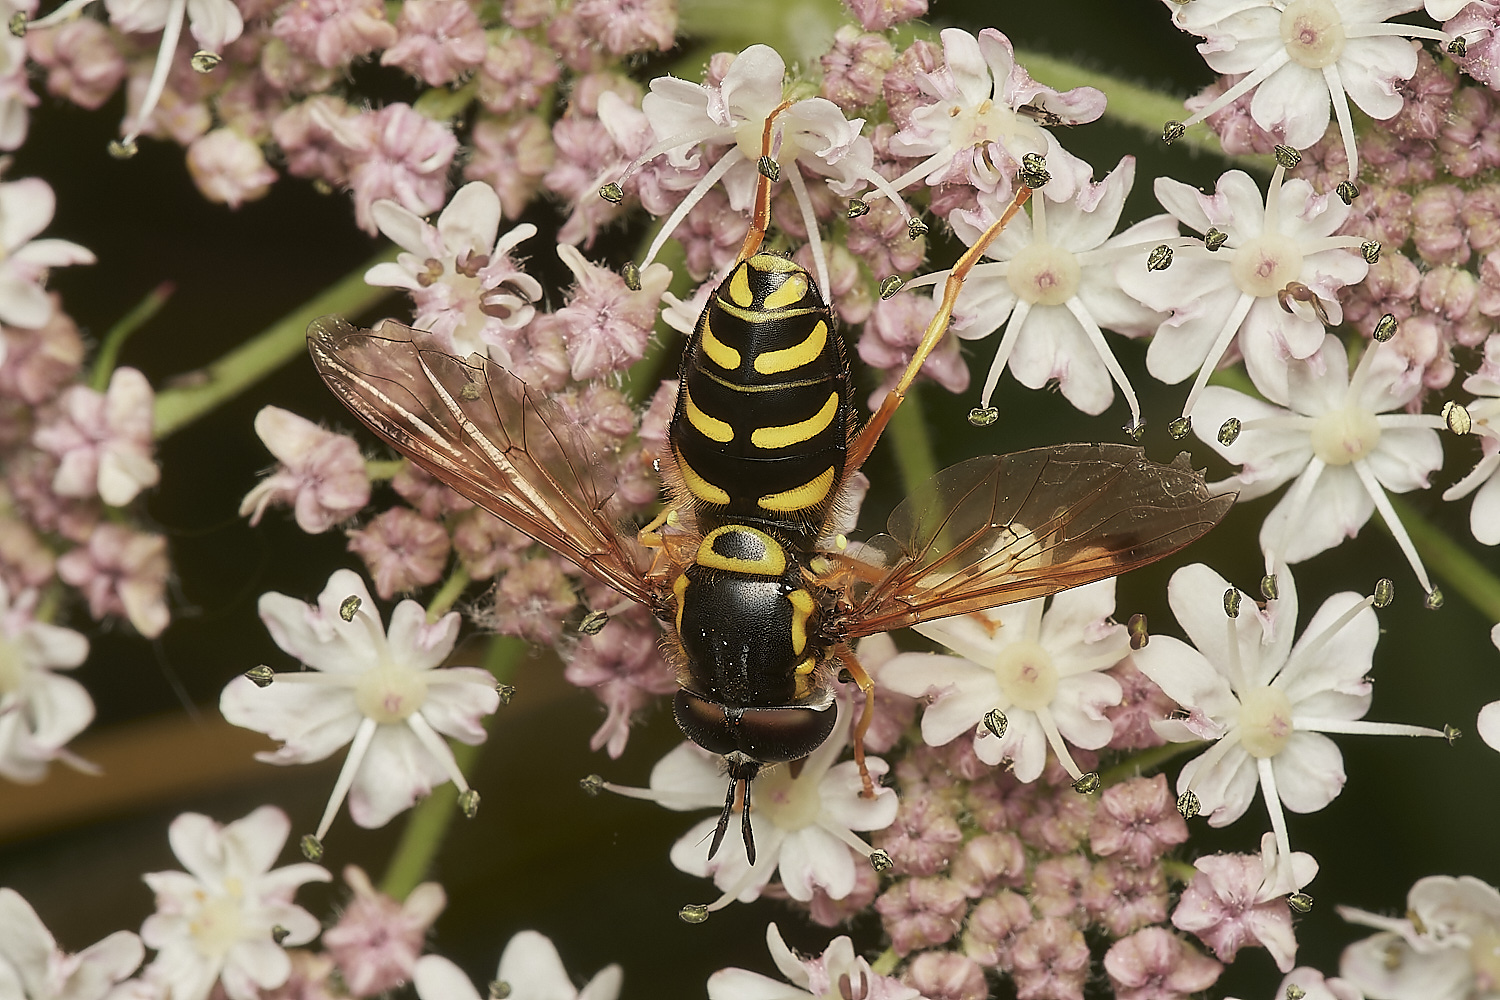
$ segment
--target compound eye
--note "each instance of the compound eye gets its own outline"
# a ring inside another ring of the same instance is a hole
[[[694,743],[715,754],[726,755],[739,749],[736,731],[736,723],[728,717],[725,707],[684,689],[678,689],[674,699],[674,715],[680,728]]]
[[[674,714],[681,729],[692,741],[710,752],[722,755],[738,752],[760,763],[780,763],[801,759],[826,742],[837,721],[837,709],[832,703],[822,710],[801,706],[738,708],[721,705],[685,689],[679,689],[674,700]]]
[[[829,737],[837,721],[837,705],[831,704],[822,710],[801,706],[791,706],[764,708],[748,708],[743,711],[740,727],[741,750],[752,758],[763,763],[778,763],[799,760],[820,747]]]

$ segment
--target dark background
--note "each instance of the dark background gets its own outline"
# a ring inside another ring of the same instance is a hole
[[[681,737],[664,711],[636,729],[620,762],[586,750],[602,712],[592,697],[564,685],[555,661],[537,656],[520,671],[516,703],[500,715],[473,782],[485,799],[478,819],[457,825],[435,871],[452,898],[432,945],[485,983],[511,933],[531,926],[553,937],[576,976],[622,961],[626,998],[701,995],[708,974],[731,964],[774,974],[763,944],[765,923],[777,919],[790,942],[817,951],[833,936],[770,900],[732,907],[696,928],[677,921],[677,907],[716,896],[710,887],[671,868],[666,850],[696,818],[609,796],[585,798],[575,781],[593,770],[622,783],[644,784],[651,765]],[[280,181],[268,198],[234,211],[202,201],[187,175],[180,148],[148,139],[128,163],[107,158],[121,104],[88,114],[44,96],[8,177],[42,176],[58,191],[58,215],[47,233],[91,247],[101,263],[55,274],[66,308],[95,339],[158,282],[175,281],[176,296],[124,349],[121,362],[141,368],[158,386],[221,355],[365,261],[381,245],[355,229],[346,197],[318,195],[302,181]],[[172,542],[174,624],[158,642],[74,620],[93,642],[93,656],[78,673],[99,705],[99,729],[198,707],[209,717],[225,682],[259,662],[290,668],[255,617],[255,600],[270,589],[311,600],[337,565],[356,566],[338,532],[309,538],[280,510],[253,531],[234,512],[270,459],[251,429],[254,412],[269,402],[340,427],[352,424],[301,359],[160,444],[163,483],[145,499],[145,514]],[[1398,912],[1413,881],[1428,874],[1468,874],[1500,882],[1494,846],[1499,758],[1473,736],[1450,748],[1439,741],[1343,737],[1349,787],[1327,810],[1291,820],[1292,844],[1321,860],[1314,912],[1298,922],[1299,960],[1333,973],[1341,947],[1366,933],[1339,920],[1334,903]],[[268,801],[287,809],[298,833],[314,826],[338,766],[258,770],[229,788],[135,808],[0,844],[0,882],[25,894],[67,950],[76,951],[118,928],[137,928],[153,906],[139,873],[178,866],[166,843],[166,824],[180,811],[197,809],[227,822]],[[1337,589],[1368,590],[1380,575],[1395,579],[1398,602],[1383,613],[1372,718],[1472,728],[1476,707],[1500,696],[1500,658],[1487,638],[1490,624],[1453,592],[1440,613],[1423,610],[1414,580],[1394,544],[1372,523],[1359,538],[1297,569],[1304,619]],[[937,3],[932,23],[1000,27],[1022,48],[1045,51],[1185,96],[1212,79],[1187,38],[1170,28],[1166,6],[1146,0],[1069,0],[1062,4]],[[1077,414],[1055,393],[1028,393],[1007,377],[996,400],[1004,418],[990,430],[973,432],[962,419],[974,399],[922,394],[942,461],[1077,438],[1119,439],[1123,404],[1094,421]],[[1125,150],[1141,160],[1126,223],[1156,212],[1147,180],[1165,173],[1210,186],[1224,164],[1105,122],[1071,131],[1063,141],[1102,175]],[[1255,536],[1268,502],[1242,508],[1191,553],[1249,591],[1261,572]],[[334,871],[351,862],[379,873],[403,821],[365,832],[339,819],[324,862]],[[1448,437],[1449,464],[1414,505],[1468,546],[1468,502],[1443,506],[1437,494],[1471,467],[1478,449]],[[1162,391],[1144,375],[1143,349],[1113,341],[1149,405],[1148,451],[1163,460],[1179,448],[1163,432],[1184,389]],[[1156,566],[1121,583],[1121,609],[1147,611],[1157,631],[1173,630],[1162,594],[1171,566]],[[1193,823],[1192,851],[1255,850],[1268,821],[1261,802],[1224,832]],[[1250,949],[1211,991],[1213,995],[1268,996],[1280,977],[1264,950]],[[898,498],[894,472],[882,457],[870,470],[876,486],[864,523],[872,526]],[[567,277],[550,253],[534,250],[534,271],[551,290],[563,289]],[[316,913],[327,914],[339,891],[312,886],[299,898]],[[977,387],[994,346],[971,348]],[[752,2],[736,9],[748,33],[761,25]],[[879,938],[871,920],[854,930],[867,947]],[[372,86],[400,91],[395,79],[371,71]],[[1491,571],[1500,570],[1494,551],[1481,552]]]

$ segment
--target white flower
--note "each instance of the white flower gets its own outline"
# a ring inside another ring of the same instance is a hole
[[[188,871],[151,872],[142,877],[156,895],[157,911],[142,924],[141,938],[158,953],[143,975],[150,982],[167,989],[172,1000],[205,1000],[217,980],[231,1000],[253,1000],[288,981],[292,965],[283,947],[308,943],[320,933],[319,920],[292,901],[298,887],[311,881],[331,881],[331,875],[319,865],[300,863],[271,870],[290,832],[290,820],[280,809],[265,805],[243,818],[223,826],[202,815],[188,812],[177,817],[168,829],[173,853]]]
[[[967,183],[1008,203],[1013,179],[1025,154],[1043,154],[1051,179],[1042,190],[1052,200],[1069,201],[1092,174],[1088,164],[1064,150],[1042,123],[1081,124],[1099,119],[1106,106],[1106,95],[1092,87],[1078,87],[1063,93],[1036,83],[1015,61],[1009,38],[991,27],[981,31],[978,38],[954,27],[941,32],[945,64],[933,73],[918,75],[919,87],[935,101],[912,110],[910,124],[891,139],[891,151],[925,160],[891,183],[898,191],[923,178],[931,185],[954,182]]]
[[[876,975],[867,960],[856,954],[850,937],[842,935],[832,941],[822,955],[811,959],[800,959],[785,943],[775,923],[767,925],[766,939],[773,961],[790,985],[744,969],[730,968],[715,972],[708,980],[707,989],[709,1000],[842,1000],[852,997],[862,1000],[923,1000],[918,991],[890,977]]]
[[[1485,705],[1479,712],[1476,724],[1477,731],[1483,741],[1495,750],[1500,751],[1500,700]],[[1495,646],[1500,650],[1500,623],[1491,630],[1491,639]]]
[[[1274,998],[1285,998],[1291,989],[1305,1000],[1365,1000],[1364,995],[1354,983],[1340,977],[1325,977],[1319,970],[1306,966],[1300,966],[1287,973],[1274,993]]]
[[[459,356],[488,352],[500,364],[510,365],[508,334],[528,324],[536,311],[533,304],[543,296],[541,284],[521,269],[509,253],[520,243],[537,234],[535,225],[524,223],[497,237],[502,216],[501,201],[492,186],[475,180],[459,189],[439,216],[435,227],[395,201],[380,199],[371,206],[371,214],[378,228],[404,250],[395,263],[376,264],[364,276],[369,284],[404,288],[411,292],[416,304],[415,328],[432,331]]]
[[[1173,573],[1168,590],[1169,605],[1194,647],[1168,635],[1153,635],[1148,646],[1133,653],[1135,665],[1189,713],[1186,719],[1156,723],[1157,732],[1173,742],[1209,740],[1213,745],[1182,768],[1176,785],[1179,795],[1192,791],[1212,827],[1227,826],[1246,812],[1259,786],[1266,801],[1281,858],[1292,858],[1282,805],[1300,814],[1320,810],[1339,794],[1346,780],[1339,748],[1323,733],[1350,733],[1443,736],[1438,730],[1407,725],[1361,721],[1371,702],[1370,670],[1379,629],[1371,599],[1347,591],[1327,598],[1294,644],[1298,606],[1294,579],[1284,565],[1276,568],[1277,597],[1262,608],[1204,564],[1192,564]],[[1232,605],[1237,617],[1225,614]]]
[[[1475,539],[1486,546],[1500,544],[1500,410],[1500,335],[1491,335],[1485,342],[1485,359],[1479,370],[1465,380],[1463,388],[1479,398],[1468,404],[1467,409],[1472,420],[1472,433],[1481,439],[1482,457],[1468,475],[1444,492],[1443,500],[1457,500],[1477,490],[1471,509],[1470,526]]]
[[[221,695],[220,710],[228,721],[284,741],[278,751],[258,753],[257,759],[281,765],[322,760],[347,743],[351,747],[315,836],[323,839],[346,793],[354,822],[367,828],[381,826],[447,779],[464,791],[469,789],[442,734],[469,744],[482,743],[486,735],[480,720],[500,705],[492,674],[474,667],[437,669],[453,649],[460,623],[456,611],[429,625],[421,605],[407,599],[394,608],[388,635],[362,579],[350,570],[335,571],[314,608],[286,595],[267,593],[259,601],[260,616],[278,645],[313,669],[307,672],[279,674],[263,689],[244,676],[232,680]]]
[[[153,460],[154,392],[144,374],[131,367],[118,367],[112,372],[106,392],[100,393],[86,385],[73,385],[64,392],[54,413],[33,432],[33,444],[60,459],[51,485],[59,496],[82,498],[98,497],[115,508],[128,504],[144,489],[157,485],[161,471]]]
[[[165,88],[185,18],[189,24],[191,34],[205,52],[218,54],[243,33],[243,17],[233,0],[104,0],[111,25],[121,32],[145,34],[161,33],[156,59],[146,93],[137,112],[126,120],[129,127],[118,148],[125,156],[133,155],[141,128],[154,112]],[[32,27],[48,27],[73,17],[93,0],[68,0],[44,18],[34,21]]]
[[[0,887],[0,996],[8,1000],[102,1000],[115,984],[131,975],[142,962],[144,950],[138,935],[119,930],[74,956],[63,953],[31,906],[14,890]]]
[[[1348,99],[1376,120],[1390,119],[1404,106],[1397,82],[1409,79],[1417,69],[1416,48],[1407,38],[1447,39],[1446,34],[1434,28],[1387,21],[1421,7],[1421,0],[1196,0],[1186,4],[1165,0],[1177,27],[1206,39],[1197,47],[1210,67],[1219,73],[1245,76],[1182,124],[1194,124],[1254,89],[1249,111],[1256,124],[1297,149],[1307,148],[1322,138],[1330,121],[1330,100],[1342,134],[1351,181],[1358,176],[1358,158]]]
[[[1422,387],[1407,375],[1404,361],[1396,352],[1370,344],[1351,377],[1342,341],[1330,334],[1316,356],[1288,366],[1286,394],[1292,408],[1276,407],[1220,386],[1206,389],[1198,408],[1202,422],[1196,433],[1224,457],[1243,466],[1237,475],[1212,487],[1213,491],[1239,490],[1242,502],[1267,494],[1292,479],[1296,481],[1266,519],[1259,534],[1269,572],[1276,559],[1298,563],[1353,537],[1377,508],[1411,564],[1424,591],[1433,589],[1419,556],[1384,492],[1402,493],[1428,486],[1428,476],[1443,464],[1439,416],[1399,412]],[[1218,438],[1218,430],[1230,417],[1242,421],[1239,436],[1227,447]],[[1273,388],[1256,384],[1269,397]]]
[[[541,933],[527,930],[513,936],[502,954],[496,980],[509,988],[501,994],[513,1000],[618,1000],[624,973],[619,965],[611,964],[599,972],[580,991],[574,987],[552,942]],[[419,1000],[480,1000],[480,994],[462,971],[451,961],[435,955],[427,955],[417,961],[414,983]]]
[[[875,798],[864,798],[862,781],[855,761],[835,763],[849,740],[851,710],[847,702],[838,703],[839,717],[829,738],[803,761],[799,775],[793,778],[790,766],[768,766],[750,783],[751,825],[757,852],[754,866],[750,866],[741,836],[728,835],[712,860],[707,849],[726,793],[722,758],[685,741],[654,766],[647,790],[607,784],[603,786],[620,794],[652,800],[667,808],[680,811],[713,808],[717,814],[699,822],[674,844],[669,855],[675,867],[689,874],[712,878],[724,894],[707,909],[718,910],[736,899],[747,902],[757,899],[778,869],[784,887],[791,898],[807,902],[818,887],[833,899],[844,899],[856,884],[856,852],[866,858],[874,851],[853,832],[886,829],[895,819],[899,806],[895,790],[878,786],[878,779],[889,770],[885,760],[870,756],[865,761],[877,784]]]
[[[0,184],[0,323],[27,328],[41,328],[51,319],[55,307],[43,287],[49,268],[94,263],[96,258],[85,248],[64,239],[35,239],[52,221],[56,204],[55,195],[47,182],[37,178],[28,178]]]
[[[767,119],[774,114],[772,154],[792,188],[806,224],[818,285],[826,294],[829,288],[828,269],[811,203],[798,164],[829,180],[830,187],[841,196],[853,195],[862,182],[873,185],[892,198],[907,219],[911,217],[894,189],[873,168],[873,148],[860,134],[864,119],[847,120],[836,105],[822,97],[783,102],[784,60],[774,49],[758,43],[737,54],[718,86],[698,84],[668,76],[654,79],[641,107],[657,139],[627,170],[625,175],[664,153],[671,165],[685,170],[698,167],[698,146],[728,146],[662,225],[640,266],[650,265],[674,229],[709,189],[722,180],[732,208],[743,212],[752,206]]]
[[[1048,744],[1074,779],[1083,776],[1063,740],[1087,750],[1107,745],[1114,730],[1103,709],[1119,704],[1122,694],[1119,683],[1105,672],[1130,653],[1127,629],[1110,621],[1115,605],[1115,580],[1107,579],[1056,594],[1044,614],[1044,599],[1035,599],[917,625],[916,630],[960,655],[912,653],[898,655],[880,669],[881,684],[899,693],[932,699],[922,713],[922,735],[929,745],[943,745],[974,729],[974,751],[981,760],[993,765],[1009,760],[1018,781],[1034,782],[1044,770]],[[979,723],[996,708],[1003,714],[1002,735]]]
[[[88,655],[88,642],[80,633],[32,619],[36,593],[22,593],[12,605],[6,586],[0,582],[0,775],[17,782],[42,781],[50,761],[61,758],[77,765],[81,763],[63,748],[93,720],[95,709],[86,689],[78,682],[54,671],[79,666]]]
[[[248,516],[253,527],[273,502],[292,505],[298,527],[309,534],[320,533],[355,515],[370,499],[369,473],[358,445],[350,436],[329,431],[298,415],[278,407],[267,405],[257,413],[254,424],[257,435],[281,464],[245,496],[239,508],[239,516]]]
[[[1340,974],[1370,996],[1393,1000],[1471,1000],[1493,996],[1500,973],[1500,957],[1494,944],[1500,937],[1500,891],[1474,877],[1431,876],[1417,881],[1409,892],[1405,918],[1386,917],[1345,906],[1338,913],[1349,921],[1378,929],[1382,932],[1348,946],[1341,957]]]
[[[1345,221],[1350,208],[1335,198],[1315,194],[1307,182],[1297,178],[1283,184],[1284,168],[1277,164],[1263,203],[1257,184],[1241,170],[1225,172],[1211,196],[1165,176],[1155,180],[1155,195],[1168,212],[1205,237],[1215,230],[1226,237],[1219,250],[1212,251],[1200,240],[1182,239],[1170,268],[1152,272],[1143,263],[1122,265],[1117,274],[1124,290],[1148,307],[1172,314],[1157,330],[1147,353],[1147,369],[1156,378],[1173,385],[1198,372],[1182,412],[1190,417],[1210,375],[1237,336],[1249,373],[1273,400],[1284,401],[1286,397],[1264,387],[1284,383],[1287,358],[1306,359],[1322,346],[1325,327],[1343,322],[1338,290],[1364,279],[1369,265],[1349,248],[1360,246],[1358,238],[1332,235]]]
[[[0,150],[14,150],[24,144],[29,126],[29,108],[38,104],[38,99],[28,85],[29,66],[25,39],[7,31],[0,39]],[[26,14],[35,10],[35,0],[3,0],[0,4],[0,18],[8,22],[19,13]]]
[[[1032,215],[1018,214],[984,252],[994,263],[978,263],[966,279],[954,310],[953,330],[962,339],[984,338],[1004,324],[1005,330],[984,387],[979,406],[987,407],[1006,364],[1021,383],[1036,390],[1056,379],[1065,398],[1091,416],[1103,412],[1115,398],[1112,382],[1119,385],[1130,407],[1133,426],[1141,422],[1135,392],[1103,336],[1102,327],[1132,336],[1153,332],[1164,317],[1124,294],[1115,275],[1124,252],[1177,236],[1176,221],[1162,214],[1111,238],[1134,179],[1135,159],[1128,156],[1098,185],[1085,181],[1074,199],[1049,206],[1045,200],[1031,200]],[[981,193],[979,213],[956,210],[948,220],[963,241],[971,246],[1008,207]],[[941,282],[949,272],[943,271],[909,282],[907,288]]]

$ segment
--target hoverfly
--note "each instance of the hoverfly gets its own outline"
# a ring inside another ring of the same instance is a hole
[[[664,625],[663,651],[680,676],[673,714],[688,738],[724,758],[730,785],[709,853],[715,854],[738,807],[748,861],[755,863],[748,787],[764,766],[799,761],[826,741],[836,724],[835,677],[858,683],[866,708],[852,740],[868,796],[875,792],[862,752],[875,686],[849,647],[858,637],[1046,595],[1125,572],[1170,554],[1207,532],[1232,506],[1233,496],[1210,497],[1202,479],[1183,463],[1159,466],[1133,446],[1074,444],[972,459],[942,471],[892,513],[887,532],[857,550],[820,544],[852,477],[867,458],[927,357],[944,333],[965,274],[1031,193],[1024,179],[1010,208],[952,269],[940,307],[906,372],[870,420],[857,427],[850,365],[829,308],[804,267],[760,249],[769,221],[769,184],[776,171],[762,166],[750,230],[733,268],[711,297],[684,352],[678,398],[660,468],[670,495],[664,513],[634,537],[604,512],[613,491],[597,448],[551,403],[501,366],[479,354],[463,360],[424,345],[424,334],[390,321],[364,332],[335,317],[315,321],[307,332],[312,357],[325,382],[358,417],[409,459],[472,501],[622,594],[650,608]],[[767,119],[761,163],[771,165],[772,127]]]

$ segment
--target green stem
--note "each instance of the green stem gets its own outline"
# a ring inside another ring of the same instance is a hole
[[[899,964],[900,958],[893,948],[888,948],[871,963],[871,970],[875,975],[884,976],[892,975]]]
[[[1389,496],[1393,507],[1416,547],[1425,565],[1490,621],[1500,621],[1500,580],[1469,552],[1417,513],[1414,508],[1397,496]]]
[[[101,393],[106,390],[117,361],[119,352],[127,338],[152,318],[163,307],[175,290],[175,285],[168,281],[159,284],[125,315],[110,328],[102,342],[90,378],[90,388]]]
[[[427,875],[457,810],[458,791],[452,783],[441,786],[413,809],[380,884],[381,892],[402,901]],[[491,641],[482,664],[501,683],[509,681],[528,648],[524,640],[497,635]],[[460,769],[471,774],[480,754],[481,746],[453,745],[454,756]]]
[[[1163,125],[1168,121],[1184,119],[1186,113],[1181,99],[1125,80],[1109,74],[1083,68],[1075,62],[1028,50],[1017,49],[1016,58],[1037,81],[1060,90],[1083,86],[1095,87],[1108,95],[1108,104],[1104,118],[1141,129],[1157,137],[1159,142]],[[1218,155],[1233,163],[1268,174],[1274,167],[1274,159],[1267,155],[1231,155],[1224,152],[1218,138],[1207,125],[1190,127],[1177,143],[1199,151]]]
[[[1160,767],[1169,761],[1187,752],[1201,748],[1204,744],[1198,741],[1177,743],[1168,743],[1158,747],[1148,748],[1123,759],[1113,766],[1100,773],[1101,787],[1109,787]]]
[[[452,574],[434,596],[427,609],[427,618],[430,623],[434,623],[446,614],[471,581],[470,574],[460,565],[455,568]]]
[[[168,436],[227,401],[305,351],[306,328],[313,319],[326,314],[356,315],[369,309],[394,292],[392,288],[365,284],[364,275],[371,266],[394,260],[399,248],[390,246],[333,285],[212,364],[191,374],[191,384],[158,393],[155,408],[155,435],[158,440]]]
[[[908,393],[903,403],[894,413],[886,430],[885,439],[890,442],[907,497],[915,494],[938,472],[937,463],[924,417],[919,393],[915,385]]]
[[[389,480],[395,477],[407,463],[404,459],[395,459],[391,460],[366,460],[365,465],[366,475],[371,483]]]
[[[1164,859],[1162,863],[1165,875],[1173,881],[1185,884],[1191,882],[1197,873],[1197,869],[1190,863],[1186,861],[1173,859]]]

